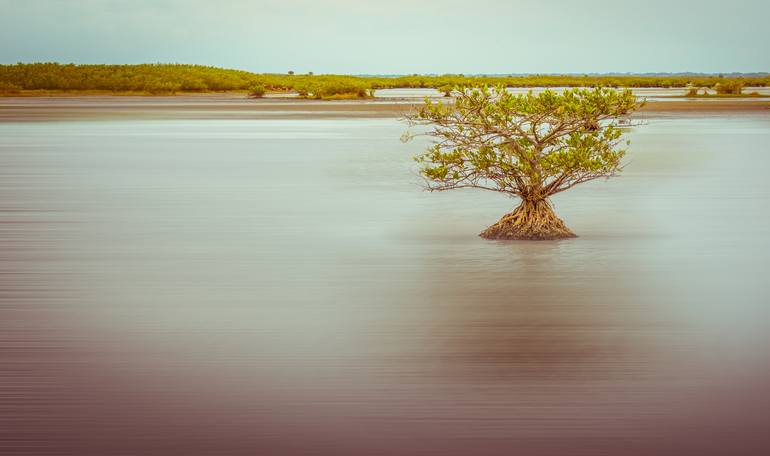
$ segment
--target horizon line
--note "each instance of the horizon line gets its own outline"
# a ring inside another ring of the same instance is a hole
[[[600,72],[596,71],[588,72],[581,72],[467,72],[385,73],[374,72],[354,73],[312,73],[317,76],[326,75],[340,76],[381,77],[428,76],[468,76],[495,77],[542,76],[684,76],[747,76],[770,76],[770,71],[732,71],[710,72],[688,71],[654,71],[638,72],[618,71]],[[171,62],[118,63],[83,63],[52,61],[18,61],[11,63],[0,63],[1,66],[44,64],[50,64],[82,66],[94,66],[98,65],[115,66],[162,65],[174,65],[193,66],[231,70],[242,71],[254,74],[274,74],[279,75],[288,74],[291,69],[283,72],[267,71],[256,71],[237,68],[193,63]],[[312,72],[294,72],[298,76],[308,75]]]

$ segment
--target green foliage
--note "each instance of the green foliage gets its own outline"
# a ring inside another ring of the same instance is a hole
[[[370,90],[367,84],[352,77],[345,78],[341,77],[330,79],[314,78],[306,81],[295,88],[302,97],[318,99],[362,98],[367,98],[371,96]]]
[[[685,96],[689,98],[754,98],[765,97],[765,96],[756,91],[749,93],[742,92],[743,87],[739,84],[736,85],[732,84],[724,85],[717,84],[715,87],[717,94],[708,93],[708,90],[704,88],[701,94],[698,88],[690,88]]]
[[[593,87],[597,86],[638,88],[663,87],[683,88],[689,85],[704,87],[711,87],[721,80],[714,76],[694,77],[670,76],[666,77],[650,76],[616,76],[566,75],[539,75],[495,77],[491,76],[469,76],[457,75],[425,76],[413,75],[390,78],[371,78],[372,83],[375,88],[420,88],[424,87],[439,88],[446,86],[479,86],[484,85],[491,86],[502,85],[506,87]],[[770,77],[763,78],[728,78],[740,80],[745,86],[770,86]]]
[[[118,65],[81,65],[50,63],[34,63],[30,64],[0,65],[0,92],[22,91],[98,91],[152,93],[237,91],[246,92],[252,86],[260,84],[270,91],[297,91],[316,94],[323,98],[370,96],[373,89],[388,88],[438,88],[446,93],[453,87],[500,85],[508,87],[592,87],[598,85],[609,87],[714,87],[719,82],[722,86],[739,83],[745,86],[770,86],[770,78],[664,77],[633,76],[547,75],[511,76],[502,77],[453,75],[449,74],[434,76],[415,75],[396,77],[363,77],[332,75],[296,75],[292,70],[287,74],[261,74],[196,65],[164,64]]]
[[[316,98],[354,98],[371,96],[372,81],[366,78],[347,76],[321,75],[254,74],[249,72],[194,65],[171,65],[159,64],[137,65],[64,65],[56,63],[37,63],[32,64],[0,65],[0,93],[13,93],[21,91],[99,91],[159,94],[169,94],[179,92],[201,92],[238,91],[252,93],[255,87],[262,87],[264,91],[298,91],[305,96],[311,92]]]
[[[249,89],[249,96],[253,98],[261,98],[265,95],[266,91],[265,86],[262,84],[253,84]]]
[[[21,87],[15,84],[8,82],[0,81],[0,93],[16,94],[21,92]]]
[[[452,94],[454,87],[450,85],[444,85],[442,86],[437,88],[443,95],[445,97],[450,97]]]
[[[743,82],[739,80],[722,80],[715,84],[714,88],[719,95],[740,95],[744,86]]]
[[[612,176],[620,171],[625,150],[619,146],[622,142],[622,130],[610,121],[628,115],[641,105],[630,90],[618,91],[606,88],[566,90],[561,94],[548,90],[536,95],[532,92],[514,96],[502,86],[491,88],[483,86],[476,88],[465,88],[456,92],[456,101],[452,104],[428,101],[407,117],[411,124],[431,127],[427,134],[434,138],[434,145],[416,158],[429,190],[445,190],[470,187],[507,193],[531,200],[540,200],[592,179]]]
[[[157,95],[166,94],[173,94],[181,89],[181,85],[178,83],[163,81],[153,81],[145,85],[144,90],[149,93]]]
[[[188,92],[205,92],[231,90],[245,90],[259,80],[258,76],[244,71],[224,70],[206,66],[153,64],[139,65],[63,65],[55,63],[38,63],[34,64],[0,65],[0,83],[13,84],[24,90],[94,91],[161,93]]]

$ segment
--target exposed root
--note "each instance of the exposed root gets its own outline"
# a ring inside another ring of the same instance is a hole
[[[502,217],[499,221],[482,232],[480,236],[489,239],[520,240],[552,240],[578,237],[572,231],[567,228],[562,220],[556,216],[548,200],[530,201],[525,200],[512,212]]]

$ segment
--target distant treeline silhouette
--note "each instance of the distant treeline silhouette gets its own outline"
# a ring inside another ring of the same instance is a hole
[[[266,92],[297,92],[302,96],[310,98],[370,97],[373,89],[390,88],[437,88],[446,91],[448,87],[471,85],[504,85],[510,87],[589,87],[598,85],[608,87],[713,87],[726,79],[718,76],[659,76],[541,75],[519,76],[465,76],[460,74],[434,75],[417,75],[390,77],[369,77],[344,75],[282,74],[260,74],[244,71],[196,65],[171,64],[107,65],[84,65],[48,63],[0,65],[0,93],[21,93],[33,91],[81,92],[96,91],[120,93],[171,94],[179,92],[211,92],[234,91],[251,92],[257,97]],[[770,86],[770,77],[740,78],[743,86]]]

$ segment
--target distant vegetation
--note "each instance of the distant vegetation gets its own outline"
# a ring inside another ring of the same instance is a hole
[[[312,77],[305,81],[298,83],[292,87],[295,90],[302,96],[307,98],[322,99],[368,98],[372,96],[372,92],[371,85],[360,78],[355,78],[335,76],[323,76],[319,77]]]
[[[740,95],[745,84],[741,81],[737,80],[724,80],[716,84],[714,88],[718,94],[723,95]]]
[[[749,93],[742,92],[745,84],[743,80],[737,79],[725,80],[727,79],[722,79],[711,88],[717,93],[709,93],[708,88],[690,87],[685,96],[689,98],[728,97],[763,97],[763,95],[756,91]]]
[[[253,84],[249,89],[249,96],[253,98],[260,98],[264,96],[266,92],[266,87],[262,84]]]
[[[94,92],[154,94],[236,91],[258,96],[260,86],[263,90],[262,95],[268,92],[296,92],[305,97],[323,99],[346,98],[365,98],[371,96],[373,90],[385,88],[436,88],[447,94],[455,86],[501,85],[512,87],[592,87],[598,85],[609,87],[710,87],[718,90],[735,90],[734,83],[741,86],[770,86],[770,77],[734,78],[687,76],[603,76],[583,75],[477,76],[452,75],[432,76],[417,75],[394,77],[366,77],[331,75],[298,75],[291,71],[287,74],[259,74],[243,71],[193,65],[166,64],[116,65],[83,65],[48,63],[0,65],[0,94],[76,92]]]

